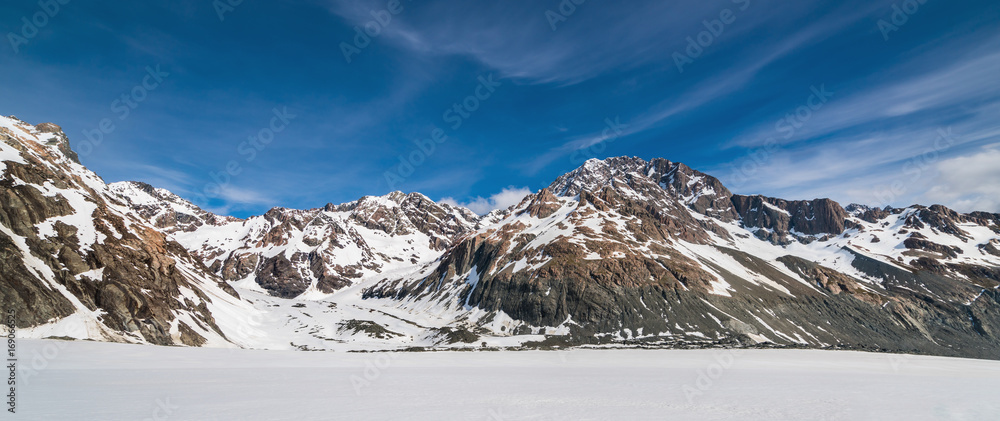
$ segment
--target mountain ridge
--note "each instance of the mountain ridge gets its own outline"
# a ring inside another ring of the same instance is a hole
[[[10,198],[0,209],[0,246],[19,259],[0,267],[6,285],[24,293],[2,296],[4,306],[43,309],[20,325],[28,334],[167,344],[256,347],[275,349],[405,348],[415,346],[467,346],[476,341],[492,346],[563,346],[638,343],[659,346],[711,346],[715,344],[838,347],[1000,358],[1000,214],[981,212],[962,214],[940,205],[877,209],[854,204],[844,207],[829,199],[797,200],[733,194],[717,178],[669,160],[628,157],[592,159],[511,207],[479,216],[465,208],[438,203],[421,194],[396,192],[305,210],[278,208],[244,219],[212,214],[168,191],[138,182],[107,183],[80,165],[59,126],[0,118],[4,194]],[[17,206],[25,197],[47,205],[26,213]],[[167,279],[153,300],[142,294]],[[38,277],[44,269],[69,276]],[[68,329],[67,318],[87,319]],[[59,192],[45,186],[62,182]],[[18,301],[35,296],[35,305]]]

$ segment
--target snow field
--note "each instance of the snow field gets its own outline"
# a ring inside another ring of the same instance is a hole
[[[1000,406],[993,397],[1000,384],[1000,362],[962,359],[837,351],[789,350],[601,350],[477,352],[372,353],[261,351],[147,346],[103,343],[23,340],[18,343],[24,369],[30,370],[36,354],[44,367],[20,378],[17,419],[31,420],[434,420],[457,419],[486,420],[820,420],[994,420]],[[50,358],[42,357],[46,346]]]

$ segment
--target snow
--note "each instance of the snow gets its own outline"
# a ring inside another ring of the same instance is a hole
[[[405,216],[396,222],[401,226],[388,229],[392,234],[365,226],[357,221],[370,219],[373,214],[383,211],[393,211],[402,206],[397,193],[379,197],[367,196],[352,204],[342,204],[349,210],[339,211],[307,210],[287,210],[286,215],[294,218],[297,223],[286,225],[263,216],[256,216],[243,221],[235,220],[213,225],[206,224],[191,232],[177,231],[170,237],[199,255],[211,256],[206,263],[210,265],[216,261],[223,261],[233,254],[242,255],[255,254],[267,259],[281,254],[291,260],[296,253],[320,252],[325,268],[331,272],[341,271],[345,267],[353,267],[360,276],[353,282],[370,283],[385,278],[387,274],[404,268],[410,270],[435,261],[443,251],[431,248],[432,236],[418,231]],[[331,295],[320,291],[314,282],[298,299],[325,300]],[[276,229],[281,230],[281,238],[274,243],[264,244],[263,239]],[[245,280],[237,283],[246,288],[257,290],[252,280]],[[310,269],[298,261],[295,268],[305,273]],[[455,218],[464,218],[459,208],[453,208]],[[345,235],[334,234],[334,230],[343,231]],[[405,228],[405,235],[396,228]]]
[[[4,142],[0,142],[0,176],[6,171],[6,166],[5,161],[15,162],[21,164],[28,164],[23,158],[18,150]],[[3,118],[0,116],[0,127],[2,127]]]
[[[469,302],[475,289],[480,281],[480,276],[479,271],[477,266],[473,266],[469,272],[465,277],[466,278],[466,282],[470,287],[470,289],[466,296],[464,305],[467,309],[471,309]]]
[[[73,189],[59,189],[53,186],[49,181],[42,186],[32,185],[44,195],[49,197],[62,196],[70,205],[74,209],[75,213],[69,215],[52,217],[36,225],[42,238],[52,237],[56,236],[55,223],[61,222],[77,229],[76,237],[80,240],[80,249],[85,252],[90,250],[94,244],[103,241],[104,235],[98,232],[94,224],[93,214],[97,209],[97,205],[79,190]]]
[[[103,343],[21,340],[17,418],[28,420],[56,419],[91,420],[150,419],[189,420],[326,420],[330,419],[415,420],[469,419],[474,420],[747,420],[855,420],[859,419],[968,420],[994,419],[1000,408],[993,395],[1000,385],[1000,362],[992,361],[840,351],[786,350],[589,350],[505,352],[343,353],[234,350],[143,346]],[[27,362],[35,355],[37,364]]]
[[[47,337],[66,337],[79,339],[98,338],[103,337],[107,329],[100,324],[97,319],[82,311],[79,311],[71,315],[60,319],[54,322],[21,330],[18,333],[19,336],[40,338]]]
[[[444,251],[429,248],[432,237],[411,229],[406,218],[398,219],[388,233],[357,223],[375,217],[376,212],[402,212],[402,192],[379,197],[369,196],[331,210],[284,211],[295,224],[282,232],[281,246],[258,241],[278,225],[264,217],[205,225],[192,232],[176,232],[170,236],[200,255],[212,256],[209,265],[234,254],[254,253],[264,257],[319,251],[327,268],[339,272],[338,266],[354,266],[360,274],[350,287],[331,294],[320,291],[315,283],[293,301],[271,298],[249,277],[232,283],[248,301],[240,304],[252,308],[260,322],[247,329],[247,323],[236,320],[221,329],[259,330],[261,334],[236,343],[252,348],[289,349],[304,345],[312,349],[397,349],[410,346],[441,346],[436,328],[447,326],[473,328],[482,319],[490,332],[480,339],[491,344],[521,344],[541,332],[560,332],[568,326],[526,326],[534,335],[513,336],[507,331],[524,323],[517,321],[496,321],[503,318],[470,305],[471,295],[480,282],[501,272],[534,274],[553,259],[544,252],[551,243],[563,241],[582,246],[582,260],[621,258],[634,254],[656,261],[673,257],[656,251],[658,245],[678,252],[691,259],[716,278],[709,292],[725,297],[742,293],[724,279],[730,275],[791,297],[790,286],[763,274],[777,271],[822,294],[827,292],[775,259],[788,255],[800,256],[863,281],[862,287],[878,293],[883,281],[865,275],[852,265],[856,254],[872,257],[891,265],[907,251],[902,245],[903,237],[894,236],[917,207],[874,224],[851,218],[860,227],[835,238],[781,246],[753,237],[756,228],[746,229],[739,221],[725,222],[682,206],[678,208],[702,224],[719,226],[729,234],[708,231],[709,245],[675,239],[654,244],[655,240],[638,240],[628,227],[642,221],[613,209],[599,210],[590,203],[580,207],[579,196],[560,196],[554,213],[540,219],[525,212],[530,200],[504,211],[496,211],[477,222],[475,234],[494,240],[511,233],[529,240],[524,248],[502,250],[495,264],[463,273],[441,266]],[[616,173],[603,160],[590,160],[582,168],[559,179],[564,187],[602,185],[615,178],[621,195],[670,207],[677,198],[671,187],[664,197],[646,196],[624,182],[651,176],[640,172]],[[961,247],[966,252],[957,259],[977,263],[1000,263],[1000,259],[981,253],[977,246],[997,238],[988,227],[961,224],[969,234],[967,240],[926,229],[920,231],[936,243]],[[401,299],[361,299],[361,291],[382,281],[429,288]],[[387,340],[371,338],[364,334],[338,332],[336,326],[345,319],[376,323],[400,335]],[[156,205],[157,200],[129,183],[108,188],[138,204]],[[790,320],[795,329],[777,325],[766,335],[798,342],[813,336]],[[731,248],[757,257],[770,267],[765,270],[716,246]],[[616,246],[629,252],[596,253],[593,242]],[[709,188],[700,188],[679,200],[695,200],[701,194],[717,194]],[[686,181],[689,188],[702,184],[705,177],[696,175]],[[769,202],[762,202],[769,212],[788,213]],[[701,333],[691,326],[679,330],[693,337]],[[714,314],[705,316],[706,323],[721,324]],[[792,230],[793,238],[814,237]],[[174,197],[165,191],[157,191],[162,197]],[[878,236],[881,242],[871,243],[871,236]],[[451,216],[465,218],[461,211]],[[647,180],[652,186],[661,180]]]
[[[790,213],[783,209],[766,201],[763,201],[764,206],[773,211],[784,214],[785,215],[791,217]]]

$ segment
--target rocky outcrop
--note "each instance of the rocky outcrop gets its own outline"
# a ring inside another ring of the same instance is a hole
[[[81,166],[75,154],[68,153],[68,141],[57,125],[47,124],[32,126],[18,120],[0,117],[0,169],[0,253],[4,254],[0,262],[0,306],[16,311],[18,326],[25,328],[48,324],[75,323],[95,336],[108,340],[144,342],[163,345],[182,344],[197,346],[210,340],[223,341],[225,337],[208,308],[212,294],[236,294],[235,290],[214,277],[181,246],[153,227],[144,224],[133,215],[119,212],[114,197],[98,177]]]
[[[38,133],[51,135],[47,141],[46,139],[46,144],[50,146],[56,146],[59,150],[61,154],[73,162],[80,164],[78,155],[71,148],[68,137],[65,134],[60,126],[52,123],[42,123],[35,126],[35,129]]]
[[[848,214],[870,223],[874,223],[884,219],[893,213],[893,209],[891,207],[887,206],[881,209],[859,204],[851,204],[844,208]]]
[[[732,200],[733,206],[745,227],[758,229],[755,233],[758,237],[776,244],[787,244],[794,240],[810,241],[823,234],[838,235],[853,224],[848,219],[848,212],[837,203],[829,199],[818,199],[810,201],[788,201],[760,196],[751,196],[733,195]]]
[[[956,246],[949,247],[932,242],[928,240],[920,234],[915,232],[910,235],[903,243],[907,249],[911,249],[927,251],[933,253],[938,253],[944,256],[954,258],[963,252],[962,249]]]
[[[538,194],[532,195],[525,199],[526,201],[531,200],[527,204],[523,213],[538,218],[545,218],[551,215],[557,210],[561,208],[561,204],[549,189],[542,189]]]
[[[787,255],[779,258],[777,260],[807,280],[813,281],[819,287],[835,295],[846,294],[873,305],[880,305],[883,301],[883,297],[864,288],[861,281],[834,270],[796,256]]]

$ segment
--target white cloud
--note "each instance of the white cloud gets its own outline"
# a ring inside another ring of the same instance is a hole
[[[205,203],[199,203],[195,199],[194,204],[201,207],[205,210],[220,215],[231,215],[234,211],[247,209],[252,207],[261,205],[266,206],[275,206],[276,201],[272,198],[266,197],[256,191],[239,188],[231,185],[225,185],[217,192],[213,192],[212,198],[220,200],[224,202],[221,206],[209,206]],[[197,193],[194,197],[200,197]]]
[[[994,144],[975,154],[944,160],[937,165],[939,176],[923,196],[935,203],[941,203],[961,212],[981,211],[1000,212],[1000,144]]]
[[[270,198],[266,197],[255,191],[236,187],[231,185],[226,185],[221,188],[218,195],[219,198],[227,202],[234,202],[238,204],[244,204],[248,205],[253,204],[270,204],[275,202]]]
[[[516,188],[512,186],[502,190],[501,192],[494,194],[487,198],[481,197],[477,197],[465,203],[461,203],[450,197],[442,198],[440,202],[452,205],[465,207],[480,215],[486,214],[495,209],[504,209],[517,204],[526,196],[533,193],[530,189],[526,187]]]
[[[939,128],[908,127],[886,132],[865,133],[840,137],[835,142],[803,143],[782,146],[768,154],[759,150],[755,156],[743,156],[733,162],[703,169],[718,178],[731,190],[740,194],[761,194],[788,199],[810,199],[827,196],[845,205],[852,202],[876,206],[905,207],[914,204],[941,204],[962,212],[977,210],[997,211],[1000,181],[1000,173],[993,169],[1000,160],[1000,130],[973,121]]]

